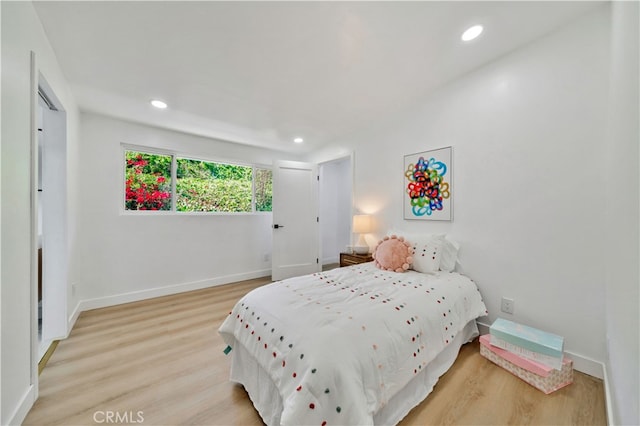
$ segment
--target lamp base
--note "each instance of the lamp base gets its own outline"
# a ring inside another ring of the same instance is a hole
[[[367,246],[354,246],[353,248],[353,252],[357,254],[368,254],[369,252],[369,247]]]

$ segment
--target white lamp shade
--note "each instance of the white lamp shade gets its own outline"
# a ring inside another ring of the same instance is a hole
[[[353,233],[363,234],[371,232],[371,215],[353,215]]]
[[[354,215],[353,220],[353,232],[359,234],[359,239],[357,243],[353,248],[355,253],[364,254],[368,253],[369,249],[363,234],[370,233],[372,229],[371,222],[371,215]]]

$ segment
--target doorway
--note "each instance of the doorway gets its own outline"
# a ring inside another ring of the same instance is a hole
[[[319,183],[318,166],[313,163],[280,160],[274,162],[273,177],[273,202],[272,279],[276,281],[295,276],[309,274],[320,270],[319,257],[319,234],[318,191]]]
[[[68,265],[67,228],[67,142],[66,113],[61,103],[43,76],[38,72],[37,87],[37,105],[35,113],[35,120],[37,136],[32,146],[32,190],[34,194],[32,198],[32,228],[35,239],[33,258],[35,269],[33,288],[35,293],[33,299],[35,315],[33,328],[34,338],[34,363],[38,363],[53,341],[67,336],[67,301]]]
[[[318,164],[287,161],[276,161],[274,165],[273,201],[272,279],[277,280],[333,268],[339,265],[339,253],[345,251],[351,239],[352,196],[353,180],[353,154]]]
[[[345,251],[351,240],[352,195],[353,179],[352,156],[347,156],[319,164],[320,188],[320,216],[321,258],[323,268],[328,269],[339,264],[339,253]]]

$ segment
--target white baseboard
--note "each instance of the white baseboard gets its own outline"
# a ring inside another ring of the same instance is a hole
[[[29,385],[29,387],[21,399],[15,411],[9,418],[8,425],[21,425],[32,407],[36,399],[35,388],[33,385]]]
[[[73,311],[68,320],[67,335],[65,338],[69,337],[69,335],[71,332],[81,312],[81,301],[78,301]]]
[[[478,321],[476,321],[480,334],[481,335],[489,334],[490,328],[490,326]]]
[[[565,351],[566,355],[573,360],[573,365],[574,369],[581,372],[600,379],[605,380],[604,364],[602,362],[594,360],[588,357],[568,351]]]
[[[90,310],[149,299],[159,297],[212,287],[245,280],[259,278],[271,275],[271,269],[265,269],[245,273],[222,276],[193,282],[177,284],[103,297],[90,299],[80,300],[74,310],[68,321],[69,325],[68,329],[70,333],[81,312]]]

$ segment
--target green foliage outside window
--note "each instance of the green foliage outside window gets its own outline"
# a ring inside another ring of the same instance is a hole
[[[178,211],[233,212],[251,212],[252,186],[252,167],[222,164],[188,159],[177,159],[177,181],[176,186]]]
[[[175,210],[182,212],[252,212],[252,198],[255,198],[255,211],[272,211],[272,170],[251,167],[179,158],[176,159]],[[172,210],[171,178],[172,156],[132,151],[125,151],[125,210]]]

